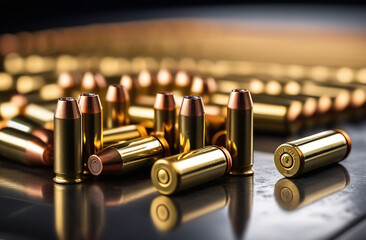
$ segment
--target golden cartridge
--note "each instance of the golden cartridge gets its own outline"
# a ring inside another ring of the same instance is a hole
[[[81,115],[82,121],[82,137],[83,141],[82,152],[83,165],[84,169],[84,174],[89,174],[87,163],[89,156],[97,152],[103,148],[103,112],[101,103],[98,94],[92,93],[84,93],[80,95],[78,100],[80,108]]]
[[[350,180],[347,170],[342,166],[338,164],[335,164],[329,168],[317,171],[310,176],[305,176],[302,178],[297,178],[293,179],[283,178],[276,183],[274,193],[276,201],[282,208],[289,211],[297,209],[312,203],[345,188],[349,184]]]
[[[7,127],[13,128],[21,131],[26,132],[36,137],[37,137],[45,143],[48,144],[53,144],[54,136],[52,131],[43,127],[38,123],[34,121],[23,116],[20,115],[13,118],[6,123]]]
[[[14,161],[22,163],[28,165],[52,165],[54,160],[53,155],[53,147],[45,143],[38,138],[28,133],[12,128],[7,127],[0,130],[0,155],[4,157],[8,158]]]
[[[216,185],[212,186],[208,186],[193,192],[183,195],[170,197],[166,196],[157,196],[152,202],[150,206],[150,216],[155,226],[159,231],[168,232],[181,225],[194,220],[223,208],[230,202],[230,198],[224,188],[220,185]]]
[[[170,148],[171,154],[175,153],[177,148],[176,139],[176,106],[173,93],[168,92],[161,92],[156,94],[156,98],[154,106],[154,130],[155,134],[159,135],[164,136],[168,143]]]
[[[136,91],[138,87],[137,85],[137,81],[136,77],[131,76],[126,74],[123,74],[120,80],[120,84],[125,87],[129,94],[130,101],[133,102],[136,96]]]
[[[158,91],[171,91],[173,86],[173,77],[170,71],[166,69],[160,69],[157,74],[156,80],[158,85],[157,88]]]
[[[168,195],[179,192],[206,182],[211,181],[224,175],[229,172],[232,164],[230,153],[223,147],[213,146],[208,146],[203,148],[160,159],[155,162],[151,170],[151,178],[154,185],[161,194]]]
[[[140,125],[125,125],[127,126],[123,126],[115,128],[108,129],[103,131],[103,144],[104,146],[119,142],[120,141],[126,140],[130,140],[135,138],[147,136],[148,135],[145,127],[144,127]]]
[[[122,174],[150,166],[158,159],[169,155],[169,146],[167,142],[163,137],[157,136],[147,136],[128,141],[121,142],[110,146],[102,150],[96,154],[90,156],[88,162],[88,167],[91,173],[96,176],[101,174],[112,175]]]
[[[128,110],[129,104],[129,95],[127,89],[123,86],[119,84],[114,84],[109,86],[107,92],[105,102],[104,118],[106,128],[113,128],[129,124]]]
[[[230,171],[230,175],[251,175],[254,173],[252,169],[253,163],[253,104],[250,92],[244,89],[236,89],[231,92],[227,106],[227,110],[226,131],[227,131],[226,146],[232,157],[232,167]]]
[[[190,91],[191,81],[191,79],[188,73],[184,71],[178,71],[175,76],[174,81],[175,88],[174,93],[177,93],[177,95],[182,96],[189,95]]]
[[[189,96],[185,96],[182,102],[180,111],[179,116],[179,152],[188,152],[195,149],[201,148],[205,146],[205,134],[206,130],[205,121],[205,115],[203,102],[201,96],[191,95]]]
[[[130,106],[128,111],[131,123],[138,124],[139,124],[147,128],[148,129],[153,129],[154,125],[154,108],[151,106],[131,105],[133,106]]]
[[[208,78],[204,78],[197,76],[195,76],[192,81],[191,90],[191,94],[194,95],[201,95],[204,103],[208,103],[210,100],[211,96],[217,89],[217,85],[215,79],[210,77]]]
[[[295,177],[305,173],[330,164],[338,162],[347,157],[351,149],[351,141],[348,135],[343,130],[329,130],[280,145],[276,150],[274,154],[274,160],[277,170],[286,177]]]
[[[82,140],[81,115],[77,101],[75,98],[60,98],[58,101],[57,107],[54,118],[54,132],[55,158],[54,171],[56,175],[53,180],[57,183],[65,184],[74,183],[78,183],[82,182],[83,163],[82,158]]]
[[[40,105],[31,103],[24,107],[23,114],[23,115],[32,120],[39,123],[40,124],[46,128],[49,129],[53,130],[54,128],[54,122],[53,124],[54,116],[54,112]]]

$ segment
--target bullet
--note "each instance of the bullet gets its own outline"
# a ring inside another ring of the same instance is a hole
[[[148,135],[145,127],[144,127],[140,125],[125,125],[127,126],[122,126],[115,128],[108,129],[103,131],[103,144],[104,146],[119,142],[119,141],[128,140],[135,139],[133,138],[143,137]]]
[[[40,105],[31,103],[24,107],[23,114],[23,115],[32,120],[39,123],[40,124],[46,128],[52,130],[54,129],[54,122],[53,124],[54,118],[54,112]]]
[[[348,172],[344,167],[338,164],[335,164],[329,168],[314,172],[314,174],[294,179],[282,178],[276,183],[274,191],[275,198],[280,207],[288,211],[290,211],[301,208],[334,193],[343,189],[349,185],[350,179]]]
[[[36,137],[37,137],[45,143],[48,144],[52,145],[53,144],[54,136],[53,131],[44,128],[43,126],[36,122],[23,116],[20,115],[13,118],[6,123],[7,127],[10,127],[30,134]]]
[[[0,130],[0,155],[11,160],[22,163],[28,165],[52,165],[54,160],[53,155],[53,147],[45,143],[38,138],[28,133],[8,127]]]
[[[342,160],[347,157],[351,149],[351,141],[347,133],[341,130],[329,130],[280,145],[275,151],[274,156],[274,160],[277,170],[286,177],[295,177],[308,172]]]
[[[131,76],[126,74],[123,74],[120,80],[120,84],[126,88],[129,94],[130,99],[130,103],[131,101],[133,103],[136,96],[136,91],[138,87],[136,81],[137,83],[137,81],[136,77]]]
[[[81,114],[76,98],[59,98],[54,118],[54,130],[55,160],[54,171],[56,175],[53,180],[57,183],[64,184],[78,183],[82,182],[83,163],[82,158],[82,143]]]
[[[170,197],[160,195],[153,200],[150,206],[150,216],[156,228],[162,232],[167,232],[176,228],[180,225],[184,224],[219,210],[227,206],[230,201],[230,198],[224,188],[219,185],[214,185],[212,186],[208,186],[193,192],[182,195]]]
[[[173,77],[170,71],[166,69],[160,69],[157,74],[157,76],[156,78],[158,86],[157,87],[158,91],[171,91],[172,89],[173,81]]]
[[[197,76],[195,76],[192,81],[191,90],[191,94],[194,95],[198,95],[202,96],[203,100],[204,103],[208,103],[213,92],[214,93],[217,89],[217,87],[215,79],[210,77],[208,78],[204,78]]]
[[[165,195],[170,195],[193,187],[203,183],[211,181],[224,175],[229,172],[232,164],[232,160],[229,152],[224,147],[208,146],[203,148],[160,159],[155,162],[151,170],[151,180],[159,192]]]
[[[254,173],[252,169],[253,161],[253,104],[250,92],[244,89],[236,89],[231,92],[227,106],[227,110],[226,131],[227,131],[226,146],[232,157],[232,167],[230,171],[230,175],[251,175]]]
[[[192,95],[188,96],[185,96],[182,102],[180,111],[179,116],[179,152],[188,152],[195,149],[201,148],[205,146],[205,133],[206,129],[205,122],[205,115],[203,102],[201,96]]]
[[[106,175],[116,175],[131,172],[146,167],[150,166],[158,159],[169,155],[169,146],[167,142],[163,137],[157,136],[148,136],[118,143],[110,146],[95,154],[90,156],[88,162],[88,167],[91,173],[96,176],[101,174]]]
[[[113,128],[129,124],[128,110],[129,104],[129,95],[127,89],[123,86],[119,84],[113,84],[108,87],[106,96],[105,105],[105,128]]]
[[[159,135],[164,136],[168,143],[170,148],[171,154],[175,153],[177,148],[176,139],[176,106],[173,93],[168,92],[161,92],[156,94],[156,98],[154,106],[154,130],[155,134]]]
[[[82,150],[82,154],[84,174],[89,174],[87,164],[89,156],[99,151],[103,148],[103,111],[101,103],[98,94],[92,93],[84,93],[80,95],[78,101],[79,103],[82,121],[82,137],[83,141]]]

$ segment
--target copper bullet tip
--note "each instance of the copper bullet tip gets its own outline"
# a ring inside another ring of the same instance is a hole
[[[180,115],[185,116],[191,116],[189,117],[196,116],[200,116],[204,115],[204,107],[203,102],[201,97],[196,95],[190,95],[184,97],[182,102],[180,111]]]
[[[208,78],[202,78],[198,76],[194,76],[191,88],[191,92],[197,94],[207,94],[215,92],[217,89],[217,87],[215,79],[210,77]]]
[[[80,110],[82,114],[88,114],[99,113],[102,111],[102,107],[98,94],[92,93],[82,93],[84,94],[80,94],[78,101],[79,102]]]
[[[80,83],[76,77],[70,73],[66,72],[64,72],[60,74],[58,78],[57,83],[60,87],[65,88],[63,89],[72,88],[78,86]]]
[[[230,94],[227,107],[231,109],[241,109],[245,110],[252,109],[253,107],[253,103],[251,95],[249,90],[243,89],[234,89]]]
[[[83,77],[81,85],[82,89],[93,90],[97,89],[101,89],[106,88],[107,85],[105,80],[103,76],[100,74],[96,74],[94,75],[90,72],[86,72]]]
[[[167,111],[175,110],[176,106],[173,93],[169,92],[160,92],[156,94],[154,109],[161,110],[169,110]]]
[[[106,174],[116,174],[120,173],[123,164],[122,160],[116,162],[116,159],[120,159],[121,158],[119,153],[118,150],[108,147],[95,154],[90,156],[88,160],[88,168],[92,174],[96,176],[101,174],[102,172]]]
[[[179,87],[188,87],[190,84],[190,78],[188,74],[186,74],[188,73],[184,71],[180,71],[176,74],[175,79],[175,85]]]
[[[171,84],[172,84],[173,80],[172,75],[167,69],[163,69],[159,70],[159,71],[157,75],[157,81],[159,85],[163,86],[167,86]]]
[[[144,88],[149,87],[152,85],[152,77],[151,73],[147,70],[143,70],[139,73],[138,78],[138,82],[139,86]]]
[[[80,110],[76,98],[69,97],[65,97],[63,98],[59,98],[58,101],[54,117],[60,119],[73,119],[80,118],[81,114],[80,115]]]
[[[129,94],[126,87],[125,87],[120,84],[113,84],[109,86],[106,95],[106,101],[109,102],[125,102],[129,101]]]

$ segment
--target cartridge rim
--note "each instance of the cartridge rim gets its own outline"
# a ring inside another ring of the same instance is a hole
[[[227,163],[227,167],[225,173],[225,175],[229,172],[232,166],[232,158],[230,153],[225,147],[221,146],[215,146],[217,147],[224,153]]]
[[[275,150],[274,157],[274,159],[275,165],[277,169],[283,176],[288,177],[294,177],[300,173],[302,168],[303,168],[303,161],[304,157],[300,150],[294,145],[286,143],[281,145]],[[288,164],[287,160],[291,160],[293,164]],[[287,163],[288,165],[287,167],[286,165]],[[287,159],[290,158],[292,159]]]
[[[348,134],[344,131],[339,129],[336,129],[334,130],[342,134],[344,137],[347,143],[347,151],[345,156],[343,157],[346,158],[348,156],[351,150],[352,144],[351,140]]]
[[[76,176],[70,176],[66,177],[62,176],[58,176],[56,175],[53,179],[54,182],[60,184],[75,184],[83,182],[82,175],[81,173]]]

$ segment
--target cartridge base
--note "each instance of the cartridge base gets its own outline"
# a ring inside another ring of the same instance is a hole
[[[55,176],[53,179],[53,180],[55,183],[64,184],[74,184],[81,183],[83,181],[81,172],[80,174],[73,176]]]
[[[247,168],[242,170],[230,170],[229,173],[231,175],[235,175],[239,176],[240,175],[245,176],[249,176],[254,174],[254,171],[252,170],[252,166],[251,166]]]

